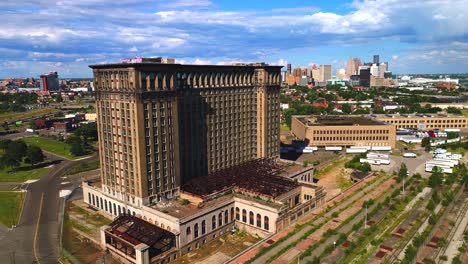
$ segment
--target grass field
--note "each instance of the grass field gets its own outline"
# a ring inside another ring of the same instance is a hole
[[[19,216],[21,212],[21,209],[25,193],[21,192],[0,191],[0,223],[7,227],[10,227],[17,224]]]
[[[280,131],[286,132],[290,131],[290,128],[285,124],[281,124],[280,127]]]
[[[13,172],[11,168],[6,168],[2,170],[0,170],[0,182],[21,182],[32,179],[38,179],[45,175],[51,169],[46,167],[27,170],[21,170],[21,168],[24,168],[30,166],[26,164],[22,164],[19,169]]]
[[[39,117],[43,115],[59,112],[60,110],[56,109],[52,107],[47,107],[49,108],[45,108],[34,110],[23,112],[11,112],[1,113],[0,116],[0,122],[14,120],[12,121],[27,119],[25,118]]]
[[[468,109],[464,109],[462,110],[461,110],[464,116],[468,116]]]
[[[79,164],[73,167],[72,167],[65,172],[64,175],[71,175],[75,174],[92,170],[100,168],[100,162],[98,159],[97,161],[93,161]]]
[[[83,156],[75,156],[70,154],[70,149],[71,147],[67,144],[66,143],[51,139],[37,136],[33,136],[31,137],[27,137],[22,139],[26,144],[31,145],[35,145],[41,148],[45,151],[47,151],[55,154],[59,156],[64,157],[68,159],[77,159]]]

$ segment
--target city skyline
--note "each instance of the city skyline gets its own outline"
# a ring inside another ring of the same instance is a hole
[[[273,2],[269,1],[246,2],[240,1],[140,1],[122,1],[116,2],[91,0],[74,3],[66,1],[32,0],[21,3],[0,3],[5,22],[0,31],[0,78],[20,76],[36,76],[51,71],[59,71],[62,77],[91,77],[92,73],[87,66],[91,64],[111,62],[127,57],[144,57],[159,56],[176,58],[178,62],[197,64],[227,64],[231,62],[245,62],[262,61],[275,65],[284,65],[291,63],[295,67],[302,67],[314,64],[332,64],[333,76],[338,68],[346,68],[346,61],[351,57],[358,57],[364,62],[371,62],[373,54],[379,54],[382,62],[388,61],[393,73],[468,73],[468,33],[464,23],[466,16],[462,11],[468,4],[468,0],[448,1],[439,0],[428,2],[422,1],[376,0],[353,1],[335,0],[311,4],[304,1]]]

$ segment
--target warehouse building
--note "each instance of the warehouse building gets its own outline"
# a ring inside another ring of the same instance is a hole
[[[396,140],[396,131],[395,126],[380,121],[371,117],[355,116],[350,116],[331,115],[327,116],[293,116],[291,130],[295,137],[298,139],[307,141],[308,146],[312,146],[323,147],[332,146],[349,147],[353,146],[380,147],[388,147],[395,148]]]

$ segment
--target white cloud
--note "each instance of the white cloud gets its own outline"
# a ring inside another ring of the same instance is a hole
[[[398,60],[399,56],[397,55],[392,55],[392,60]]]
[[[448,49],[436,55],[445,58],[456,59],[450,51],[460,52],[468,46],[467,13],[460,10],[466,10],[468,0],[354,0],[344,12],[335,13],[308,6],[255,11],[249,10],[227,10],[207,0],[193,1],[186,0],[168,1],[122,0],[118,1],[102,0],[61,1],[47,0],[26,0],[19,3],[12,1],[1,1],[2,22],[0,29],[0,51],[4,51],[0,60],[62,62],[64,67],[68,62],[80,63],[81,71],[90,71],[85,64],[103,61],[115,61],[138,51],[138,56],[164,56],[182,58],[187,61],[208,60],[220,62],[271,61],[275,58],[285,58],[281,65],[287,60],[293,63],[296,58],[286,58],[287,52],[313,46],[317,48],[330,46],[345,47],[363,43],[398,42],[406,45],[409,51],[391,50],[400,53],[393,60],[401,60],[410,53],[412,47],[423,45],[442,46]],[[426,52],[419,51],[421,58],[437,57]],[[306,54],[301,63],[305,63],[312,55]],[[112,12],[107,11],[111,3],[113,7]],[[83,62],[80,58],[89,58]]]
[[[270,65],[282,66],[287,67],[288,61],[284,59],[280,58],[282,59],[279,59],[278,61],[270,63]]]
[[[196,58],[194,62],[191,64],[200,65],[207,65],[212,64],[210,60],[205,60],[197,58]]]

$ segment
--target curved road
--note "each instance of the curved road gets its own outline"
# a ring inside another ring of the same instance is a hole
[[[50,153],[44,153],[52,161],[60,161],[47,174],[39,180],[26,186],[27,192],[21,217],[18,226],[12,230],[0,229],[0,263],[57,263],[57,259],[59,255],[61,211],[63,200],[59,198],[59,191],[63,189],[71,189],[79,185],[81,181],[80,175],[61,179],[62,173],[71,167],[81,163],[100,159],[97,154],[87,158],[76,161],[68,160]]]

